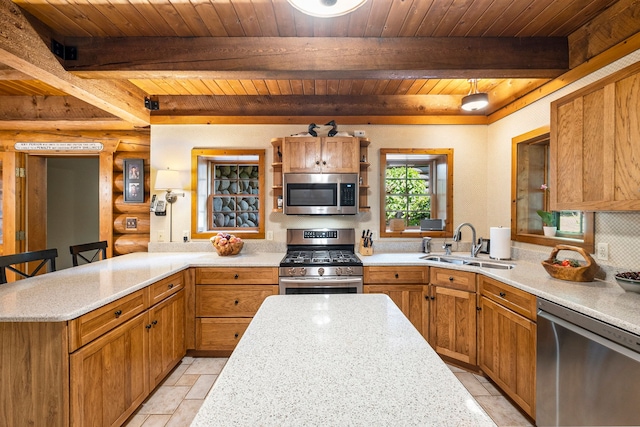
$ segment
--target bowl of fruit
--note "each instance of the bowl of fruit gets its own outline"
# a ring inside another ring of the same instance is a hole
[[[614,276],[617,283],[626,291],[640,293],[640,272],[624,272],[622,273],[618,273]]]
[[[243,247],[244,243],[241,238],[230,234],[224,233],[218,233],[217,235],[210,238],[210,240],[217,252],[219,256],[226,256],[235,255],[239,254]]]

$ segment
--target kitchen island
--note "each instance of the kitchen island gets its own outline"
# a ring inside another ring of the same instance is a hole
[[[452,425],[485,426],[495,425],[488,416],[391,300],[385,295],[302,295],[272,296],[265,300],[213,387],[191,426],[212,426],[363,425]]]

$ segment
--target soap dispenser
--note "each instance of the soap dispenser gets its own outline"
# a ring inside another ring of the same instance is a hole
[[[423,237],[422,240],[422,244],[421,248],[423,253],[428,254],[431,252],[431,237]]]

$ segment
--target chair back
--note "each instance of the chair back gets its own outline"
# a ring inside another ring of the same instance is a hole
[[[83,260],[86,263],[91,263],[107,257],[106,251],[107,247],[107,241],[98,241],[100,242],[95,242],[70,246],[70,252],[72,256],[72,260],[73,266],[79,266],[79,259]]]
[[[33,251],[10,255],[0,256],[0,284],[8,283],[6,274],[8,270],[26,278],[35,276],[48,262],[49,264],[49,272],[57,271],[56,270],[55,260],[58,255],[57,249],[49,249],[37,251]],[[34,270],[30,272],[28,270],[28,265],[24,265],[24,269],[18,268],[20,264],[24,264],[36,261],[41,261]]]

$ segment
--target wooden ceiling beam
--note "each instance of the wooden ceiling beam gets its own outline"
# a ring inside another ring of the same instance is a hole
[[[285,95],[281,96],[158,96],[160,109],[151,113],[153,118],[160,116],[200,116],[204,115],[219,116],[289,116],[294,111],[296,115],[307,116],[321,115],[332,116],[387,116],[391,115],[406,116],[445,115],[460,114],[460,106],[461,96],[449,95],[370,95],[366,96],[332,95],[310,97],[302,95]]]
[[[398,79],[433,78],[552,78],[568,70],[568,45],[565,37],[551,38],[534,37],[526,38],[469,37],[449,38],[430,38],[278,37],[150,37],[94,38],[67,38],[64,42],[78,48],[78,59],[64,62],[65,68],[79,76],[94,78],[197,78],[220,79],[360,79],[375,78]]]
[[[107,113],[103,110],[73,97],[67,96],[2,96],[0,99],[0,120],[6,121],[17,120],[24,120],[69,121],[120,120],[112,114]]]
[[[149,113],[144,107],[144,98],[146,94],[130,84],[126,89],[120,84],[107,81],[91,81],[83,79],[66,72],[54,55],[22,13],[20,8],[9,0],[0,0],[0,62],[46,83],[70,95],[88,102],[105,111],[132,123],[138,126],[145,126],[149,124]]]

